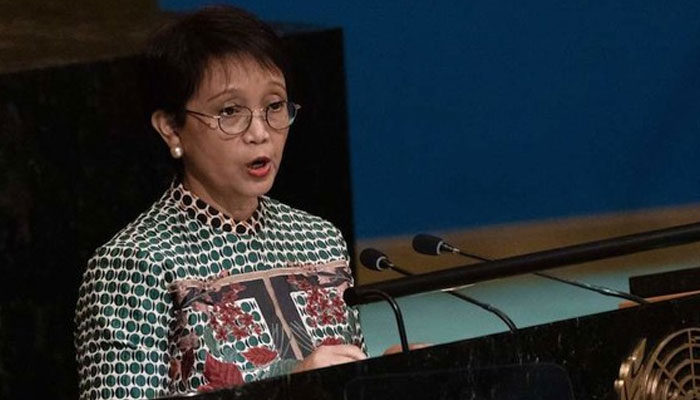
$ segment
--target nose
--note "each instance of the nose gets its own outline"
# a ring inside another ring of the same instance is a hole
[[[253,144],[257,144],[264,143],[268,140],[270,136],[269,127],[265,118],[266,118],[264,113],[262,114],[254,113],[252,117],[250,124],[248,128],[243,135],[243,139],[246,143]]]

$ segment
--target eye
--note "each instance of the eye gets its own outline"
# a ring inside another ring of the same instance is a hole
[[[270,104],[266,107],[268,111],[273,112],[279,112],[284,110],[287,102],[285,101],[279,101]]]
[[[243,114],[244,114],[243,108],[239,106],[225,106],[219,113],[220,116],[225,117],[232,117],[239,116]]]

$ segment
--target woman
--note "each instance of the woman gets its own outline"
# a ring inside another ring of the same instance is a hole
[[[285,65],[275,33],[267,26],[240,8],[208,8],[177,22],[155,35],[147,53],[155,103],[152,124],[180,165],[178,179],[152,207],[96,251],[84,275],[76,311],[76,340],[81,398],[145,398],[210,390],[268,377],[364,359],[366,355],[356,315],[342,301],[342,291],[352,284],[346,247],[339,231],[330,223],[266,197],[279,169],[288,132],[300,107],[287,98]]]

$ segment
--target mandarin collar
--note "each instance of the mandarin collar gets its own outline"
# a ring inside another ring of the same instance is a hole
[[[265,203],[263,198],[259,198],[258,206],[251,216],[245,220],[241,221],[237,221],[227,214],[215,208],[184,187],[181,182],[173,185],[172,191],[172,195],[179,208],[186,212],[189,218],[196,219],[202,223],[217,229],[242,235],[254,235],[262,229],[263,225],[263,216],[265,213]]]

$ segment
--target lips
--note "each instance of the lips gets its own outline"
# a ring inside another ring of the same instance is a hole
[[[265,177],[270,172],[272,164],[270,158],[262,156],[263,157],[258,157],[251,162],[246,165],[247,171],[251,176],[258,177]]]

